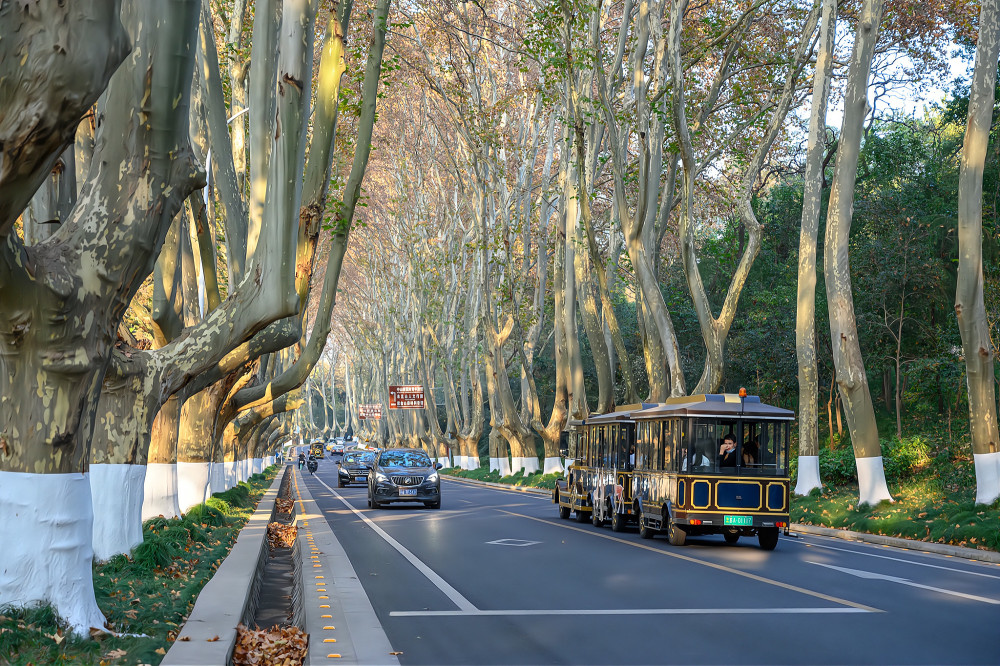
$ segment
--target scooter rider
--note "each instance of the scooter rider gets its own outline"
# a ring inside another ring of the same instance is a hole
[[[306,460],[305,458],[305,454],[303,453],[299,453],[298,458],[298,467],[300,471],[305,465]]]

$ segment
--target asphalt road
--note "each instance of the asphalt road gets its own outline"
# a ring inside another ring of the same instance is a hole
[[[305,474],[306,484],[347,553],[402,664],[1000,664],[1000,566],[904,550],[817,537],[781,538],[775,552],[762,552],[751,538],[729,547],[720,536],[690,537],[685,547],[671,547],[664,537],[641,541],[634,527],[622,534],[560,518],[549,498],[443,480],[441,511],[401,504],[380,510],[368,510],[364,486],[337,489],[335,459],[326,458],[315,477]]]

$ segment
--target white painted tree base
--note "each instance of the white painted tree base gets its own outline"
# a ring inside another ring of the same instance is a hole
[[[144,465],[112,464],[91,464],[89,473],[94,520],[93,527],[93,553],[96,561],[105,561],[118,554],[128,554],[136,546],[142,543],[142,507],[146,469]]]
[[[88,474],[34,474],[0,471],[0,579],[0,608],[7,606],[19,608],[50,604],[75,633],[86,636],[92,626],[104,630],[106,621],[96,602],[93,584],[92,561],[93,514],[90,480]]]
[[[1000,452],[982,454],[974,454],[977,489],[976,504],[992,504],[1000,495]]]
[[[238,464],[234,461],[227,461],[223,463],[224,475],[225,481],[223,491],[230,489],[238,484]]]
[[[553,458],[547,458],[544,459],[543,474],[561,473],[565,472],[561,459],[557,457]]]
[[[227,490],[226,467],[224,462],[212,462],[210,472],[210,484],[208,492],[209,497],[213,494]]]
[[[798,456],[798,472],[797,483],[793,492],[797,495],[804,496],[809,494],[812,490],[817,488],[822,489],[819,468],[819,456]]]
[[[176,466],[177,474],[178,504],[182,511],[186,512],[192,507],[203,503],[211,495],[209,486],[211,477],[212,463],[178,462]]]
[[[873,506],[884,500],[894,501],[887,487],[884,472],[883,460],[881,456],[865,458],[856,458],[859,484],[859,504],[868,504]]]
[[[449,457],[445,456],[440,456],[442,457],[438,457],[436,462],[440,464],[445,468],[449,468],[453,466]]]
[[[265,466],[263,458],[253,458],[253,465],[251,475],[260,474],[263,470]]]
[[[496,458],[490,457],[490,471],[497,471],[501,477],[511,476],[510,461],[507,457]]]
[[[530,457],[513,457],[511,461],[511,473],[515,474],[520,470],[524,469],[524,477],[539,471],[539,463],[537,457],[532,456]]]
[[[178,487],[177,468],[175,464],[154,463],[146,465],[146,470],[141,517],[143,521],[162,515],[165,518],[169,519],[180,516],[180,511],[178,499]]]

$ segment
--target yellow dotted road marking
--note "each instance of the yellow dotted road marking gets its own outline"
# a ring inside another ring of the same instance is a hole
[[[326,630],[335,630],[335,627],[333,626],[324,626],[323,629]]]
[[[330,608],[330,605],[320,605],[320,608]]]
[[[330,658],[341,658],[341,654],[337,654],[333,653],[335,654],[328,654],[327,657]]]
[[[314,577],[317,579],[322,579],[325,577],[321,575],[318,575]]]
[[[337,642],[337,639],[329,638],[325,639],[323,639],[325,643],[333,643]]]
[[[330,599],[328,598],[330,597],[321,595],[321,596],[317,597],[320,599]]]
[[[321,615],[321,618],[326,619],[332,619],[332,615]]]

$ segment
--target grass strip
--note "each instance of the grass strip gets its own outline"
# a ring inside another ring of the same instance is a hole
[[[144,542],[132,550],[131,556],[120,555],[94,566],[94,583],[97,602],[114,631],[123,635],[99,634],[92,639],[79,638],[67,632],[50,607],[0,611],[0,665],[59,664],[65,663],[102,665],[119,664],[159,664],[191,611],[198,594],[224,560],[279,469],[273,466],[226,491],[214,494],[205,504],[196,506],[180,519],[153,518],[143,524]]]
[[[481,467],[475,470],[463,470],[459,468],[448,468],[440,470],[442,474],[481,481],[524,487],[541,488],[550,490],[555,488],[555,481],[563,476],[559,473],[544,474],[540,471],[525,475],[523,469],[510,476],[501,477],[498,471],[489,471],[488,459],[484,464],[481,460]]]

